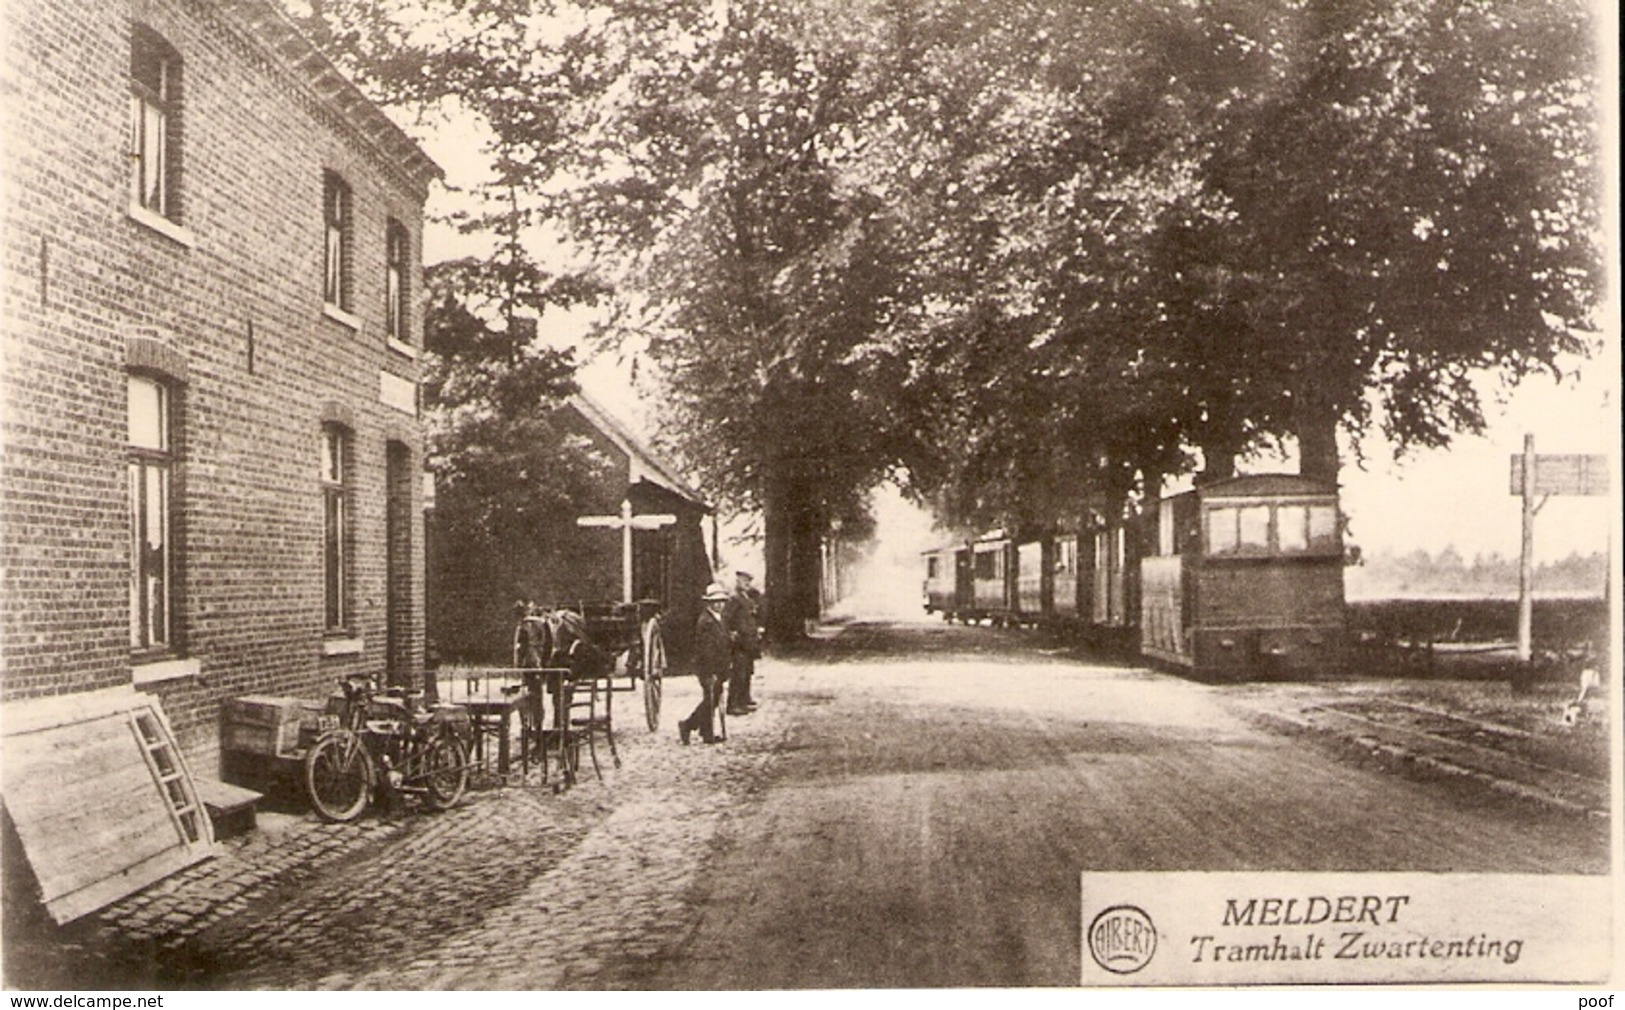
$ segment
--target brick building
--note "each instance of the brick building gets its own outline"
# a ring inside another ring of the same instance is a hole
[[[57,0],[6,5],[4,44],[4,331],[0,351],[3,457],[0,467],[0,698],[10,714],[46,696],[94,695],[116,689],[157,697],[195,775],[217,774],[221,703],[251,693],[324,697],[343,674],[365,671],[397,683],[420,675],[424,649],[422,454],[417,388],[422,339],[420,238],[423,202],[439,168],[299,34],[270,0]]]

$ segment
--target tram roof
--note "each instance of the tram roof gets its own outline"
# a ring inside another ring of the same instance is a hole
[[[1293,474],[1272,473],[1243,475],[1223,479],[1198,486],[1185,494],[1193,494],[1205,499],[1233,497],[1267,497],[1287,495],[1334,495],[1338,492],[1335,484]]]

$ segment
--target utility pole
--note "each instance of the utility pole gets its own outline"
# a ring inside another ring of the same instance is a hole
[[[1510,492],[1522,496],[1522,546],[1520,559],[1517,658],[1520,663],[1527,664],[1532,660],[1533,530],[1535,517],[1551,495],[1606,496],[1609,487],[1608,462],[1606,456],[1571,454],[1536,456],[1533,434],[1525,434],[1522,454],[1511,457]]]
[[[621,532],[622,543],[621,550],[623,593],[623,602],[634,603],[633,556],[633,530],[653,530],[677,523],[677,516],[669,514],[650,514],[634,515],[629,499],[622,502],[619,515],[583,516],[577,518],[576,524],[581,527],[618,528]]]
[[[1535,501],[1536,475],[1536,462],[1534,436],[1528,433],[1524,436],[1520,486],[1522,522],[1519,574],[1519,598],[1517,632],[1517,658],[1520,663],[1529,663],[1532,657],[1533,530],[1535,517],[1539,509]]]

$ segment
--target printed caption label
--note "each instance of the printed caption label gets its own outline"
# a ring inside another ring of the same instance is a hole
[[[1090,986],[1197,986],[1340,983],[1599,983],[1607,979],[1612,945],[1607,876],[1411,873],[1133,872],[1082,874],[1082,984]]]

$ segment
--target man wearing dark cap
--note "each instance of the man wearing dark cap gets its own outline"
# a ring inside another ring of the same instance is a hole
[[[732,716],[746,715],[758,707],[753,697],[751,683],[753,678],[755,661],[761,654],[761,634],[756,593],[753,587],[753,577],[749,572],[739,571],[736,575],[736,586],[723,611],[723,621],[729,633],[731,645],[731,669],[727,713]]]

